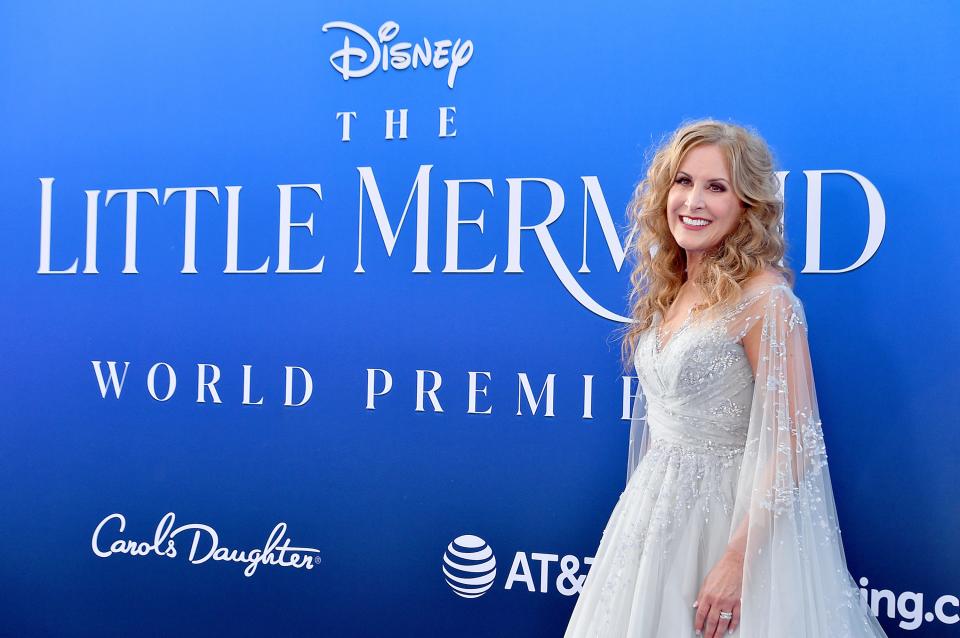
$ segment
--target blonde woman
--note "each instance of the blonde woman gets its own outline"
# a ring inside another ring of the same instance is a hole
[[[654,638],[739,636],[743,638],[828,638],[885,636],[848,571],[841,541],[816,398],[803,306],[792,290],[793,274],[783,264],[782,205],[770,150],[755,132],[730,123],[702,120],[679,127],[656,152],[629,205],[630,249],[636,260],[630,299],[633,322],[623,336],[624,361],[635,367],[640,384],[632,415],[627,484],[611,515],[568,626],[566,636]]]

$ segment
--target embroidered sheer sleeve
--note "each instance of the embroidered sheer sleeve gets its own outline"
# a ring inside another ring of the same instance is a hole
[[[759,332],[754,391],[745,449],[738,481],[729,548],[743,551],[744,560],[740,636],[884,636],[883,630],[862,599],[846,564],[833,495],[810,358],[806,318],[802,304],[786,284],[776,284],[747,295],[734,320],[734,331],[742,339],[752,332],[751,344]]]

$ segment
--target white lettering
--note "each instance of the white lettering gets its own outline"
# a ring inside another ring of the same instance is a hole
[[[379,369],[367,368],[367,382],[366,409],[371,410],[375,409],[374,398],[378,396],[383,396],[389,393],[392,388],[392,376],[390,372],[384,369]],[[376,390],[376,376],[379,375],[384,379],[384,386],[382,390]]]
[[[243,366],[243,398],[242,405],[263,405],[263,396],[257,402],[250,402],[251,386],[251,375],[252,365],[244,364]]]
[[[525,552],[517,552],[516,554],[507,579],[503,588],[510,590],[515,582],[520,582],[527,585],[528,591],[532,592],[536,591],[533,579],[530,573],[530,568]]]
[[[52,184],[56,178],[49,177],[40,179],[41,185],[41,213],[40,236],[40,254],[38,274],[72,274],[76,273],[78,262],[77,257],[69,268],[62,270],[51,270],[51,259],[50,255],[51,247],[52,203]]]
[[[436,395],[436,393],[442,385],[442,377],[438,372],[430,370],[422,370],[418,369],[416,372],[416,402],[415,411],[420,412],[424,412],[424,397],[427,396],[430,400],[435,412],[444,412]],[[433,380],[431,389],[425,389],[425,375],[429,373]]]
[[[219,405],[221,401],[215,385],[220,379],[220,368],[214,364],[198,363],[198,376],[197,403],[206,403],[205,390],[209,390],[214,402]],[[207,368],[211,368],[213,372],[213,377],[208,381],[206,378],[206,372]]]
[[[268,256],[260,267],[252,270],[239,269],[238,264],[239,224],[239,194],[242,186],[227,186],[228,216],[227,241],[227,250],[225,274],[249,274],[266,273],[269,266],[270,259]]]
[[[802,273],[841,273],[851,271],[865,264],[879,249],[885,230],[885,206],[877,188],[864,176],[852,171],[837,170],[802,171],[807,177],[807,226],[806,259]],[[860,257],[849,267],[838,269],[822,269],[820,264],[821,244],[821,225],[822,179],[823,174],[841,174],[854,178],[866,196],[868,211],[868,225],[866,242]]]
[[[330,63],[345,81],[369,75],[379,68],[386,71],[390,68],[398,70],[421,66],[442,69],[448,66],[447,87],[453,88],[457,71],[468,63],[473,56],[474,46],[471,40],[440,40],[432,44],[427,38],[423,38],[423,45],[401,42],[390,45],[399,33],[399,24],[390,20],[382,24],[375,39],[371,34],[353,23],[342,21],[331,21],[322,25],[321,29],[325,33],[331,29],[341,29],[345,31],[342,48],[335,51],[329,58]],[[351,33],[359,37],[361,46],[352,46],[350,37]],[[361,64],[369,59],[365,66],[354,67],[353,63]],[[408,53],[413,46],[413,54]]]
[[[495,255],[486,266],[475,269],[461,269],[458,262],[459,228],[461,224],[475,224],[482,235],[484,211],[482,207],[476,219],[460,219],[460,185],[464,183],[477,183],[483,185],[492,197],[493,193],[493,184],[491,179],[469,179],[467,180],[443,180],[447,187],[447,213],[446,264],[443,270],[444,273],[461,273],[494,272],[496,261]]]
[[[348,112],[336,112],[336,119],[342,119],[341,125],[342,127],[342,132],[341,141],[347,142],[351,140],[350,133],[350,126],[352,119],[357,117],[357,113],[353,110]]]
[[[176,376],[172,366],[164,362],[159,362],[150,367],[148,372],[147,383],[148,391],[152,398],[158,401],[163,402],[169,400],[175,392],[176,384]],[[158,397],[155,387],[155,375],[157,370],[160,366],[164,366],[167,372],[168,380],[168,385],[167,394],[162,398]]]
[[[109,383],[113,388],[116,398],[120,398],[125,378],[129,364],[129,362],[124,362],[124,367],[122,376],[117,380],[116,361],[108,361],[107,365],[109,373]],[[101,361],[91,361],[96,375],[102,398],[106,398],[107,389],[106,384],[101,367]]]
[[[145,193],[150,195],[158,205],[160,204],[158,190],[154,188],[144,189],[114,189],[106,191],[105,206],[109,205],[113,196],[121,194],[126,195],[126,230],[125,253],[125,263],[122,273],[127,274],[138,274],[136,266],[137,209],[139,193]]]
[[[307,188],[313,190],[322,201],[321,185],[317,184],[289,184],[277,186],[280,191],[280,216],[279,239],[279,252],[277,273],[322,273],[325,256],[314,267],[307,269],[292,269],[290,265],[290,236],[292,227],[305,227],[313,237],[313,213],[310,214],[306,222],[291,222],[291,211],[292,189],[297,188]]]
[[[208,192],[213,196],[215,201],[219,204],[218,188],[214,187],[189,187],[185,188],[166,188],[162,204],[166,204],[172,195],[179,192],[185,192],[184,254],[184,261],[181,273],[188,274],[197,274],[195,259],[196,233],[196,208],[198,192]]]
[[[299,407],[305,405],[309,400],[312,395],[313,384],[311,374],[305,369],[298,366],[285,366],[285,399],[284,406],[289,407]],[[304,394],[300,402],[294,403],[292,398],[293,390],[293,370],[299,370],[303,376],[305,385]]]
[[[91,548],[95,555],[101,558],[107,558],[115,554],[126,554],[130,556],[145,556],[151,554],[175,559],[178,554],[174,539],[183,532],[193,532],[193,538],[188,556],[189,563],[196,565],[210,560],[247,564],[243,572],[246,577],[252,576],[261,564],[311,570],[319,562],[318,549],[307,547],[292,547],[286,533],[288,528],[286,523],[280,522],[274,527],[263,546],[243,551],[221,545],[218,533],[209,525],[195,523],[174,527],[175,514],[171,512],[163,516],[155,531],[153,542],[118,539],[114,540],[107,549],[103,549],[100,538],[106,525],[116,519],[119,523],[117,533],[124,533],[126,525],[125,517],[118,513],[107,516],[96,526],[91,541]],[[202,542],[208,545],[204,552],[197,551]]]
[[[479,376],[484,376],[489,380],[493,379],[491,373],[486,371],[468,371],[468,414],[492,414],[492,406],[481,412],[477,411],[477,394],[488,396],[488,386],[478,387],[477,382]]]
[[[549,417],[555,416],[553,411],[554,395],[554,383],[555,373],[549,373],[542,388],[538,397],[534,399],[531,386],[528,377],[526,373],[522,372],[518,373],[519,380],[518,389],[518,409],[515,416],[519,416],[523,415],[521,401],[526,396],[528,406],[531,407],[532,414],[536,414],[541,400],[546,392],[546,400],[547,404],[544,416]]]
[[[392,255],[398,236],[405,219],[415,192],[417,196],[416,214],[417,218],[416,241],[416,265],[412,272],[430,272],[427,260],[429,229],[428,223],[429,205],[429,176],[433,165],[421,165],[395,231],[392,229],[371,167],[358,167],[361,182],[358,227],[358,261],[354,273],[365,273],[362,264],[363,212],[363,194],[366,193],[371,205],[388,256]]]

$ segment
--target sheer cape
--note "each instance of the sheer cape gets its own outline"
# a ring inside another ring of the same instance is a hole
[[[737,487],[729,544],[745,548],[739,636],[743,638],[796,637],[886,636],[864,601],[848,570],[841,539],[818,408],[808,344],[807,324],[802,303],[785,283],[767,282],[746,287],[739,303],[707,320],[723,323],[729,335],[740,341],[753,330],[759,330],[760,344],[746,440]],[[628,480],[648,450],[647,401],[641,386],[634,401],[631,418],[628,466]]]

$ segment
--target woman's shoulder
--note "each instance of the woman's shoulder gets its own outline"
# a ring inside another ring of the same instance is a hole
[[[768,267],[752,275],[741,284],[741,293],[738,300],[734,305],[732,314],[753,313],[762,313],[764,307],[768,306],[770,302],[785,302],[790,305],[799,305],[799,300],[796,296],[786,276],[781,272],[773,268]]]
[[[766,317],[786,321],[792,326],[803,321],[804,314],[803,305],[793,291],[788,279],[784,274],[774,268],[768,268],[751,276],[741,284],[741,291],[740,299],[722,315],[727,325],[733,326],[740,339],[753,327]]]
[[[788,281],[782,272],[770,267],[767,267],[747,278],[742,285],[744,290],[755,290],[766,289],[778,286],[784,286],[790,288]]]
[[[770,296],[774,293],[783,293],[792,298],[796,298],[793,290],[786,276],[781,272],[773,268],[767,267],[751,276],[741,284],[742,293],[741,298],[745,300],[753,298],[763,297],[765,298]]]

